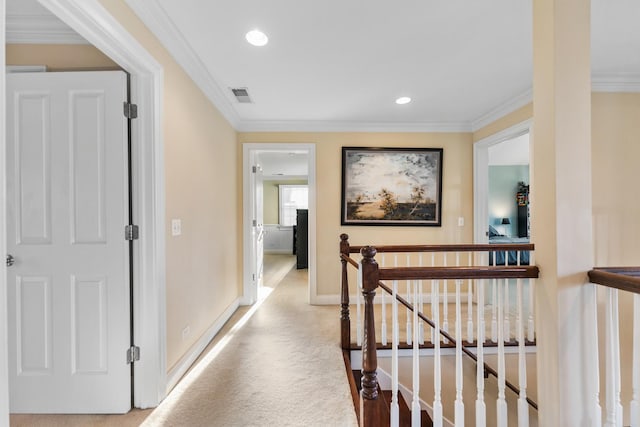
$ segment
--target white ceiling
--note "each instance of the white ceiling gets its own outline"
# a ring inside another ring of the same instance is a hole
[[[515,138],[507,140],[497,144],[493,145],[488,148],[488,164],[491,166],[529,165],[529,141],[530,139],[529,132]]]
[[[289,178],[306,179],[308,175],[308,155],[306,151],[282,151],[268,150],[270,151],[258,152],[258,162],[262,168],[265,179],[281,179]]]
[[[531,1],[489,0],[466,2],[423,0],[316,1],[256,0],[125,0],[164,44],[234,127],[239,130],[312,130],[467,131],[476,129],[505,113],[529,102],[532,77]],[[640,90],[640,0],[592,0],[592,73],[596,90]],[[17,16],[42,15],[44,10],[33,6],[34,0],[7,0],[8,23]],[[244,33],[258,27],[269,35],[270,43],[262,49],[246,44]],[[230,87],[247,87],[254,103],[240,105],[230,92]],[[400,107],[393,102],[398,96],[411,96],[414,102]]]

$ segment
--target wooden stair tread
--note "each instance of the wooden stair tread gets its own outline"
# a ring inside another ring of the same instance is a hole
[[[399,420],[399,426],[411,426],[411,413],[409,405],[404,398],[401,392],[398,392]],[[429,415],[425,410],[421,410],[421,427],[432,427],[433,423]],[[391,390],[383,390],[382,393],[383,398],[386,400],[388,406],[390,407],[392,399],[392,394]]]

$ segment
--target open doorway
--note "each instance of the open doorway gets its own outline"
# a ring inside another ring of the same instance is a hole
[[[262,288],[277,282],[291,268],[308,269],[309,301],[315,294],[315,146],[311,144],[256,144],[248,143],[243,145],[244,209],[243,233],[244,237],[244,291],[243,304],[252,304],[260,298]]]
[[[530,132],[531,122],[527,121],[486,138],[474,144],[474,243],[491,243],[492,239],[501,239],[521,243],[527,241],[530,234],[529,207],[529,186]]]

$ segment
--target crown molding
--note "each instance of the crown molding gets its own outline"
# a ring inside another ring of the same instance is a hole
[[[598,73],[592,75],[592,92],[624,92],[629,93],[640,92],[640,74],[636,73],[603,73],[597,74]]]
[[[307,121],[303,120],[281,121],[255,121],[242,121],[236,129],[240,132],[392,132],[397,133],[420,132],[446,133],[457,132],[471,132],[471,127],[469,123],[463,122],[421,122],[417,123],[409,122],[365,122],[333,121]]]
[[[532,102],[532,90],[531,88],[518,95],[495,107],[483,115],[471,122],[471,130],[474,132],[492,123],[510,113]]]
[[[176,61],[180,65],[212,103],[236,130],[241,119],[222,89],[191,46],[185,39],[183,35],[176,27],[165,11],[158,3],[145,0],[125,0],[129,6],[158,39]]]
[[[6,44],[89,44],[87,40],[85,39],[56,17],[52,15],[6,15]]]

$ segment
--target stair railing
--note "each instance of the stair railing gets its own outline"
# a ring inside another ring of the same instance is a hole
[[[373,302],[377,287],[392,296],[392,307],[394,323],[392,327],[392,384],[391,425],[397,425],[397,349],[398,345],[397,302],[403,305],[412,313],[412,321],[407,320],[407,343],[413,346],[413,374],[412,425],[419,425],[419,375],[418,352],[423,340],[421,322],[427,323],[433,330],[430,340],[434,348],[434,399],[432,413],[435,425],[442,425],[440,354],[440,335],[445,343],[456,347],[456,381],[455,426],[464,425],[464,406],[462,400],[462,353],[466,354],[477,363],[476,425],[484,425],[486,418],[483,399],[485,375],[494,375],[499,381],[499,394],[497,402],[498,425],[506,425],[506,411],[505,386],[519,395],[518,409],[520,426],[528,425],[528,404],[537,409],[536,403],[526,397],[526,370],[524,362],[524,350],[525,340],[522,304],[522,280],[538,277],[538,267],[526,265],[510,266],[509,256],[515,253],[519,265],[522,251],[529,253],[534,250],[534,245],[439,245],[362,247],[349,245],[348,236],[343,234],[340,245],[342,269],[341,313],[343,350],[351,349],[347,264],[358,268],[358,287],[362,289],[364,316],[362,327],[362,371],[361,418],[373,422],[372,416],[367,416],[366,406],[368,401],[377,399],[377,356]],[[511,340],[504,336],[505,329],[509,331],[509,316],[503,316],[503,292],[508,292],[508,279],[517,279],[517,299],[518,311],[516,337],[519,355],[520,389],[506,380],[504,370],[504,343]],[[498,372],[483,362],[484,326],[484,285],[486,280],[490,280],[497,291],[497,325]],[[387,253],[432,252],[456,252],[456,266],[447,267],[446,254],[443,262],[445,266],[435,266],[433,254],[431,266],[423,267],[421,254],[418,267],[397,267],[397,254],[393,268],[380,268],[374,258],[377,252]],[[472,298],[472,282],[476,281],[476,291],[479,304],[477,331],[477,346],[477,355],[462,344],[461,283],[468,281],[468,296],[467,341],[473,342],[473,325],[469,326]],[[444,300],[443,307],[447,307],[448,297],[447,281],[455,282],[456,306],[455,338],[450,335],[444,323],[440,325],[439,302],[440,281],[444,288]],[[423,312],[423,281],[431,281],[432,315],[434,320],[428,318]],[[481,261],[479,266],[474,266],[471,253],[491,252],[493,256],[492,266],[486,266],[487,259]],[[407,281],[407,299],[397,295],[398,284],[401,280]],[[459,257],[460,252],[470,252],[468,266],[461,266]],[[533,336],[532,307],[529,303],[529,337]],[[359,252],[363,255],[360,264],[351,258],[349,254]],[[497,265],[499,251],[503,251],[505,267]],[[381,281],[388,280],[394,284],[390,287]],[[409,301],[413,294],[413,304]]]
[[[605,392],[603,413],[598,386],[595,396],[592,397],[595,420],[601,420],[603,426],[609,427],[627,425],[640,427],[640,267],[615,267],[613,268],[595,268],[589,272],[589,279],[597,287],[590,305],[597,311],[599,293],[604,305],[604,318],[594,324],[593,338],[594,352],[599,358],[600,349],[604,349],[605,369],[604,376]],[[620,323],[621,311],[624,318],[633,318],[631,336],[621,341]],[[631,341],[632,365],[621,366],[621,343],[625,344]],[[631,313],[626,313],[625,307],[618,300],[633,300]],[[604,342],[604,347],[598,347],[598,325],[604,325],[604,331],[600,340]],[[592,373],[600,385],[601,374],[599,369]],[[630,396],[622,396],[622,389],[631,389]],[[623,380],[631,382],[623,385]]]

